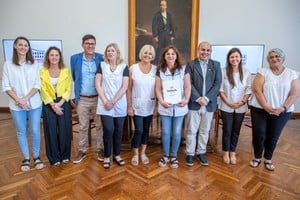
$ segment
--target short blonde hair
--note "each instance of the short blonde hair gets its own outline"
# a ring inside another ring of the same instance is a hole
[[[152,60],[156,59],[155,58],[155,50],[153,46],[148,44],[145,45],[140,49],[139,56],[140,61],[142,59],[142,55],[147,51],[150,51],[153,56]]]

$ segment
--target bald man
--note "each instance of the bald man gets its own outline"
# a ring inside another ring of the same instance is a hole
[[[192,86],[191,93],[191,97],[188,105],[189,109],[189,112],[186,119],[186,165],[193,166],[193,158],[195,154],[201,165],[208,166],[208,162],[206,159],[205,154],[207,150],[206,147],[208,141],[210,128],[212,119],[217,106],[217,98],[220,88],[222,80],[222,74],[219,62],[210,59],[211,55],[211,44],[207,42],[201,42],[198,47],[198,58],[197,58],[187,63],[187,70],[190,74]]]

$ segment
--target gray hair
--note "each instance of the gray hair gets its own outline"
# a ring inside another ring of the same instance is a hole
[[[285,57],[286,57],[284,52],[282,52],[284,51],[278,48],[275,48],[271,49],[268,53],[267,58],[268,60],[271,53],[275,53],[279,55],[282,59],[284,61],[285,61]]]

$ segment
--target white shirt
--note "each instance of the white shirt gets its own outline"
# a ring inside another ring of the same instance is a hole
[[[102,83],[99,84],[101,84],[104,91],[104,93],[108,101],[112,100],[116,94],[122,86],[123,80],[123,73],[127,65],[123,63],[118,65],[115,71],[111,71],[110,65],[105,62],[101,62],[100,67],[101,67],[102,75]],[[102,115],[106,115],[114,117],[123,117],[127,115],[127,104],[126,93],[116,102],[111,110],[106,110],[104,107],[103,102],[99,99],[98,98],[97,110],[97,114]]]
[[[262,68],[257,72],[264,76],[263,94],[268,104],[274,108],[278,108],[281,107],[286,100],[290,91],[291,87],[291,82],[299,78],[299,72],[296,71],[285,67],[284,71],[281,74],[277,75],[273,74],[270,68],[268,67],[264,67],[266,68]],[[258,108],[262,108],[262,107],[257,100],[254,94],[251,100],[251,105]],[[287,111],[290,112],[294,111],[294,104],[289,107]]]
[[[151,69],[149,73],[146,74],[141,71],[140,68],[139,64],[133,64],[130,68],[129,70],[131,71],[133,84],[132,91],[132,106],[134,110],[135,115],[142,116],[148,116],[153,114],[156,102],[155,93],[155,76],[157,68],[155,65],[151,65]]]
[[[23,65],[18,66],[12,63],[12,61],[6,61],[3,68],[2,91],[5,92],[11,90],[13,90],[19,98],[21,98],[27,95],[33,88],[40,89],[39,67],[37,63],[31,64],[27,63],[21,64]],[[27,102],[31,108],[32,109],[39,108],[37,107],[41,106],[42,102],[40,98],[39,92],[36,92]],[[12,98],[10,98],[9,103],[9,107],[11,110],[18,111],[22,110],[16,103]]]
[[[240,75],[237,71],[233,73],[233,77],[235,84],[235,85],[232,89],[232,85],[229,82],[226,72],[226,68],[222,68],[222,82],[220,90],[220,92],[224,92],[229,101],[233,102],[233,103],[242,101],[244,96],[252,93],[251,87],[252,81],[251,75],[249,71],[245,68],[243,68],[243,79],[242,83],[240,79]],[[223,111],[231,113],[234,112],[234,109],[228,106],[225,102],[220,99],[220,109]],[[247,111],[248,109],[248,105],[246,104],[236,109],[235,110],[236,113],[243,113]]]

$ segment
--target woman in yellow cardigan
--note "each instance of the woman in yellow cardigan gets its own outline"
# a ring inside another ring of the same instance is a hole
[[[46,53],[43,67],[40,71],[41,87],[41,98],[43,102],[43,119],[46,153],[48,159],[52,165],[59,166],[62,162],[65,164],[69,162],[71,150],[71,112],[70,97],[72,81],[70,71],[64,64],[62,55],[60,49],[56,47],[50,47]]]

